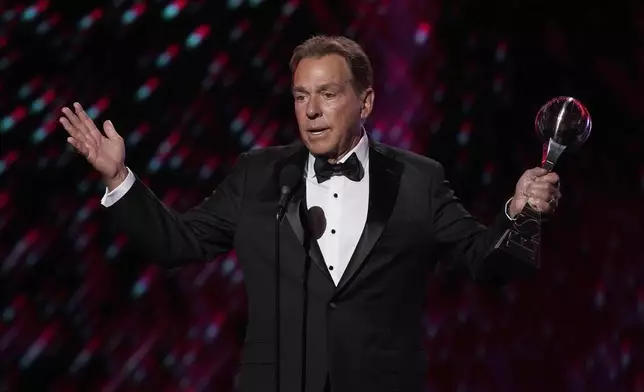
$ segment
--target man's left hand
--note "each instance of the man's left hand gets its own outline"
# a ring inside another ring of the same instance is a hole
[[[540,167],[535,167],[524,172],[518,181],[515,189],[515,193],[509,207],[509,214],[513,219],[523,208],[527,202],[533,209],[543,214],[550,214],[554,212],[558,204],[561,194],[559,188],[559,177],[556,173],[548,171]]]

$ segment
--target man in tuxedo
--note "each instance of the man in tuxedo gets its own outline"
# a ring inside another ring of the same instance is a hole
[[[110,121],[105,121],[102,134],[77,102],[72,110],[65,107],[60,121],[69,134],[68,140],[102,175],[108,188],[102,202],[111,218],[129,237],[134,245],[166,267],[210,260],[235,248],[243,271],[248,298],[249,322],[241,360],[240,389],[244,392],[273,390],[275,363],[275,258],[276,210],[281,193],[282,172],[296,170],[296,182],[292,184],[284,219],[280,224],[280,370],[281,390],[287,392],[300,391],[301,365],[306,363],[306,391],[421,391],[425,372],[421,322],[429,273],[435,270],[438,261],[452,267],[464,266],[475,281],[506,281],[518,273],[530,272],[538,267],[522,260],[499,257],[494,248],[526,203],[543,214],[553,213],[559,198],[558,176],[537,167],[526,171],[518,181],[514,193],[488,227],[481,225],[464,209],[446,180],[442,165],[432,159],[373,141],[362,125],[373,109],[375,96],[369,59],[358,44],[344,37],[315,36],[295,48],[292,59],[294,107],[301,139],[292,145],[266,148],[241,154],[233,171],[204,202],[181,215],[164,206],[125,164],[125,145]],[[301,340],[304,304],[306,304],[306,338]],[[307,355],[302,359],[303,340]]]

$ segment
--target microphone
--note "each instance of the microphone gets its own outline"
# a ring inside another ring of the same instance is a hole
[[[275,269],[274,273],[275,295],[274,301],[275,301],[275,369],[275,391],[280,392],[281,387],[280,382],[281,382],[280,327],[280,317],[281,313],[280,308],[280,272],[281,268],[280,263],[280,222],[285,213],[289,198],[302,176],[301,171],[294,165],[288,165],[282,169],[279,176],[280,194],[277,211],[275,225]]]
[[[305,213],[304,218],[306,221],[306,226],[310,231],[310,235],[311,239],[317,240],[321,238],[327,227],[327,222],[324,210],[318,206],[313,206]]]
[[[301,172],[295,165],[289,165],[281,170],[279,178],[280,190],[280,198],[278,204],[278,210],[276,218],[278,221],[281,220],[285,212],[287,203],[289,197],[301,178]]]

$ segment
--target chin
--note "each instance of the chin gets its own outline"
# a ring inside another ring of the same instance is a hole
[[[332,153],[333,149],[326,146],[320,145],[319,144],[321,143],[308,143],[306,144],[308,149],[313,155],[322,157],[332,155]]]
[[[329,141],[325,140],[310,140],[312,139],[307,137],[304,139],[304,143],[308,149],[313,155],[320,156],[326,156],[330,154],[334,151],[334,144]]]

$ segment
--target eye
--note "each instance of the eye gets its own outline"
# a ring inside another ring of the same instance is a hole
[[[297,95],[295,95],[294,98],[296,101],[304,101],[305,97],[304,95],[300,94]]]
[[[331,92],[323,92],[322,94],[323,98],[328,99],[332,99],[336,97],[336,94]]]

